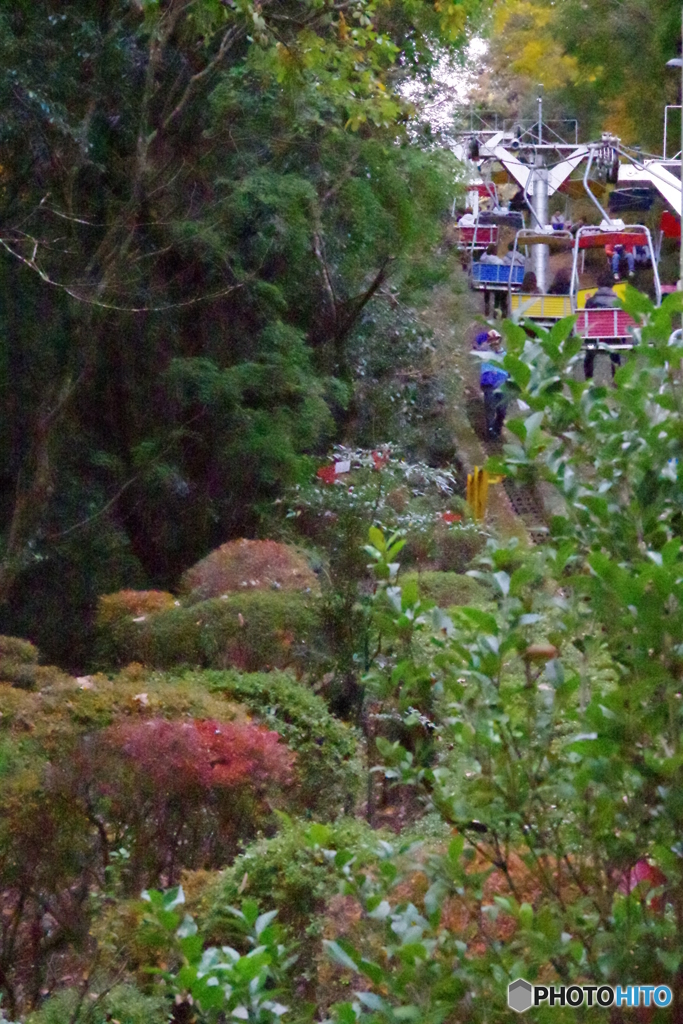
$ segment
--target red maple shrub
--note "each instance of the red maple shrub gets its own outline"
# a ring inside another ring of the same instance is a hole
[[[274,805],[295,780],[293,754],[276,733],[256,724],[207,720],[168,721],[160,718],[117,723],[86,739],[60,775],[59,785],[67,787],[84,805],[91,821],[97,824],[103,865],[107,865],[110,851],[124,847],[128,852],[123,878],[126,889],[137,892],[144,885],[172,884],[182,869],[223,867],[236,852],[239,842],[252,837],[269,820]]]
[[[231,862],[240,844],[268,825],[274,806],[295,780],[294,755],[275,732],[252,723],[209,720],[168,720],[156,718],[123,721],[60,744],[47,764],[29,766],[3,787],[0,809],[0,873],[4,884],[0,904],[0,985],[13,1012],[17,1005],[31,1005],[72,953],[77,959],[91,946],[90,927],[94,892],[138,896],[142,888],[173,885],[184,868],[220,868]]]
[[[262,726],[237,724],[233,722],[222,723],[209,720],[196,722],[196,729],[202,740],[211,763],[211,785],[215,787],[234,787],[247,784],[251,787],[266,790],[291,784],[292,779],[294,755],[280,741],[279,734]]]
[[[212,720],[169,721],[156,718],[140,722],[123,722],[107,728],[101,740],[116,755],[123,755],[132,771],[137,775],[143,791],[150,789],[166,795],[194,790],[208,791],[220,787],[238,788],[245,787],[262,793],[290,785],[292,781],[294,755],[281,741],[278,733],[251,723],[221,722]]]

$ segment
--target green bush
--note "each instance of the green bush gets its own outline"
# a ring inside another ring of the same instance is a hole
[[[261,591],[227,596],[198,603],[190,607],[178,607],[144,616],[123,618],[100,626],[98,651],[101,664],[108,667],[120,666],[135,661],[160,669],[183,665],[221,669],[233,666],[248,672],[293,666],[303,670],[313,664],[320,627],[317,602],[315,596],[289,592],[267,592]]]
[[[487,536],[478,524],[468,522],[461,522],[446,528],[440,524],[434,531],[434,538],[436,550],[436,560],[441,571],[461,573],[469,568],[473,560],[483,549],[487,540]]]
[[[129,985],[117,985],[95,1004],[90,998],[81,999],[81,993],[75,989],[70,989],[60,992],[48,999],[39,1011],[30,1015],[26,1024],[105,1024],[110,1021],[117,1021],[121,1024],[167,1024],[169,1008],[167,1002],[162,998],[143,995],[138,989]]]
[[[39,660],[39,651],[33,644],[26,640],[11,636],[0,635],[0,661],[7,659],[17,663],[36,664]]]
[[[297,755],[297,767],[301,785],[299,799],[302,810],[326,819],[333,818],[342,813],[351,813],[357,800],[364,774],[359,754],[360,736],[355,729],[340,721],[330,713],[324,700],[284,673],[250,674],[204,672],[200,677],[211,689],[247,707],[272,729],[278,732]]]
[[[468,576],[452,572],[427,571],[420,573],[409,573],[401,574],[399,581],[400,586],[406,586],[413,583],[417,584],[419,594],[422,599],[429,599],[442,608],[458,605],[472,605],[484,603],[489,596],[487,591],[480,583]]]
[[[36,681],[38,673],[38,666],[6,657],[0,657],[0,682],[10,684],[14,687],[25,690],[33,690],[36,685]]]
[[[38,669],[39,652],[35,646],[28,641],[16,637],[0,635],[0,683],[7,683],[19,689],[30,690],[35,688]]]
[[[332,824],[323,825],[297,820],[284,820],[282,829],[275,837],[255,842],[225,870],[204,899],[204,905],[208,907],[205,925],[213,940],[228,941],[235,935],[235,920],[227,908],[239,904],[241,898],[253,899],[264,907],[278,907],[278,922],[288,929],[309,953],[320,935],[323,914],[328,900],[339,891],[339,869],[325,851],[353,850],[355,869],[376,861],[379,841],[389,837],[354,818],[344,818]]]

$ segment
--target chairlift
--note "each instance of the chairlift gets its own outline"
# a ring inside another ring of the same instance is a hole
[[[523,282],[524,274],[524,266],[514,264],[490,264],[472,261],[470,265],[469,277],[470,289],[484,291],[506,291],[519,290]]]
[[[475,259],[475,255],[484,253],[489,247],[498,245],[500,227],[509,227],[516,230],[524,226],[524,216],[518,212],[498,213],[479,211],[474,228],[460,228],[461,232],[471,233],[471,239],[467,250],[469,254],[469,273],[470,287],[476,290],[507,290],[508,286],[513,287],[521,287],[522,279],[517,272],[510,274],[508,265],[482,264]]]
[[[598,288],[579,288],[579,256],[589,249],[620,245],[646,248],[652,262],[657,304],[661,304],[661,288],[650,230],[645,225],[628,225],[614,228],[586,226],[579,228],[574,237],[569,231],[542,232],[526,229],[516,233],[514,251],[534,245],[546,245],[554,252],[573,252],[569,295],[563,295],[526,293],[509,289],[508,303],[511,313],[531,320],[547,328],[562,318],[572,315],[578,316],[574,332],[593,347],[605,347],[609,349],[629,348],[633,345],[632,328],[636,326],[632,318],[621,309],[586,309],[586,303]],[[624,299],[626,284],[615,284],[613,289],[619,298]]]
[[[573,313],[578,315],[573,332],[583,339],[587,347],[614,350],[631,348],[634,342],[633,330],[637,323],[624,311],[617,308],[585,309],[588,295],[593,294],[596,289],[579,289],[579,253],[585,261],[587,249],[621,246],[646,249],[652,266],[657,305],[661,304],[662,294],[657,262],[657,256],[648,227],[640,224],[626,224],[612,220],[588,185],[591,168],[595,166],[599,175],[605,175],[611,182],[616,166],[616,180],[619,176],[619,141],[615,136],[604,134],[600,145],[591,148],[583,179],[584,188],[603,218],[600,226],[583,226],[576,231],[570,291]],[[623,285],[615,285],[612,290],[623,300]]]
[[[586,309],[585,305],[588,297],[597,289],[579,289],[579,272],[578,268],[579,254],[591,249],[617,245],[646,248],[652,264],[657,306],[661,304],[662,293],[654,247],[650,231],[645,225],[631,225],[608,227],[603,225],[599,227],[585,226],[577,229],[573,257],[570,296],[573,311],[577,316],[574,333],[580,337],[591,347],[603,348],[607,350],[630,349],[634,343],[633,330],[637,325],[631,316],[619,308],[604,308]],[[623,300],[625,285],[615,285],[612,290]]]
[[[572,314],[570,295],[525,293],[520,290],[514,293],[510,283],[508,298],[508,307],[511,313],[535,321],[540,326],[549,327],[562,318]],[[524,248],[528,254],[529,247],[536,245],[547,245],[552,252],[569,252],[574,245],[574,237],[568,230],[550,230],[544,233],[536,229],[524,228],[516,232],[513,249],[513,254]]]
[[[497,225],[481,225],[477,219],[474,225],[457,226],[456,247],[458,251],[469,254],[472,259],[475,253],[482,253],[492,245],[497,245],[499,229]]]

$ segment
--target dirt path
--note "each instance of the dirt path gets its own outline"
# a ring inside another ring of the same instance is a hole
[[[483,412],[481,392],[479,388],[479,362],[470,353],[473,337],[477,328],[477,317],[481,316],[483,305],[481,296],[469,290],[465,275],[454,259],[454,268],[449,280],[431,293],[430,307],[421,312],[421,317],[434,333],[433,369],[442,383],[442,389],[446,397],[446,415],[450,421],[458,452],[469,473],[476,466],[484,466],[488,456],[482,439],[475,428],[480,423]],[[517,536],[527,541],[529,537],[523,521],[515,513],[503,485],[495,485],[490,488],[487,515],[487,522],[504,537]]]

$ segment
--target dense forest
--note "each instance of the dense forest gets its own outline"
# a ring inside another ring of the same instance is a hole
[[[386,282],[414,272],[436,238],[445,198],[453,192],[456,170],[449,156],[407,141],[409,112],[396,90],[403,79],[428,75],[435,48],[457,47],[463,40],[469,6],[448,2],[243,4],[179,2],[16,4],[1,12],[2,78],[2,480],[0,598],[4,630],[34,635],[53,659],[82,668],[95,596],[123,585],[171,585],[194,560],[227,538],[258,531],[262,509],[298,476],[302,455],[320,454],[353,414],[353,372],[350,343],[368,303]]]
[[[623,303],[639,340],[608,381],[585,379],[574,316],[546,328],[501,319],[509,410],[503,444],[485,446],[477,433],[479,371],[469,350],[483,320],[453,243],[453,206],[464,201],[468,171],[425,113],[445,78],[458,83],[474,38],[482,41],[469,102],[507,118],[533,117],[540,83],[549,117],[577,117],[585,140],[613,130],[630,146],[661,150],[663,105],[678,101],[679,78],[665,63],[680,52],[680,6],[665,0],[178,0],[17,0],[0,6],[0,838],[0,1021],[15,1024],[493,1024],[509,1018],[508,986],[521,978],[547,992],[529,1020],[575,1020],[573,1002],[548,1003],[548,985],[604,993],[578,1011],[583,1021],[683,1021],[683,365],[680,291],[659,304],[628,286]],[[497,476],[485,518],[465,499],[467,472],[484,463]],[[536,495],[533,523],[505,495]],[[614,999],[617,985],[644,986],[641,1002]]]

